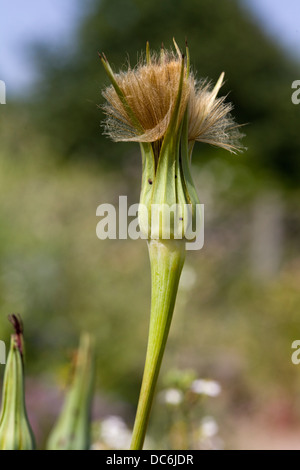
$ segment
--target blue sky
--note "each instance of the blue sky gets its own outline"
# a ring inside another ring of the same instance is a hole
[[[58,47],[66,42],[70,42],[79,17],[79,0],[1,0],[0,7],[0,78],[6,82],[8,92],[24,91],[32,82],[34,78],[34,71],[30,58],[28,46],[37,40]],[[300,58],[300,0],[242,0],[255,15],[265,30],[289,51]]]
[[[6,82],[8,92],[23,89],[30,85],[34,77],[34,71],[29,51],[32,44],[37,41],[59,47],[60,44],[71,40],[73,31],[76,26],[78,17],[78,0],[0,0],[0,78]]]
[[[294,55],[300,59],[300,0],[242,0],[255,15],[263,27],[268,33],[272,37],[280,43]]]

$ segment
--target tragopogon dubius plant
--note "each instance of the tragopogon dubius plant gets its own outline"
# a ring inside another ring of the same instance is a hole
[[[194,144],[198,141],[214,145],[235,153],[242,149],[239,140],[241,136],[237,125],[231,115],[232,105],[225,102],[225,97],[216,97],[223,83],[223,72],[213,88],[206,80],[197,80],[191,71],[188,46],[184,56],[174,40],[175,51],[166,51],[163,46],[159,54],[151,53],[147,42],[145,58],[141,60],[135,68],[115,74],[104,54],[100,54],[100,58],[112,84],[102,92],[106,102],[103,108],[106,115],[105,132],[115,141],[134,141],[140,144],[143,166],[139,218],[140,229],[148,242],[152,277],[151,313],[148,343],[144,373],[132,439],[131,449],[142,449],[156,384],[170,327],[180,277],[185,257],[185,243],[188,231],[195,226],[200,205],[196,189],[191,174],[191,161]],[[155,209],[157,217],[153,217]],[[198,223],[195,230],[199,230]]]

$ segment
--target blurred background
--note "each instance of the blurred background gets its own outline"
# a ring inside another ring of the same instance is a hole
[[[298,1],[274,2],[270,0],[224,0],[216,3],[208,0],[72,0],[12,1],[1,2],[0,25],[0,79],[6,82],[6,104],[0,106],[0,338],[8,343],[11,329],[6,316],[12,312],[21,314],[24,320],[27,355],[27,399],[31,420],[41,447],[59,410],[71,352],[77,345],[82,330],[94,332],[97,345],[97,391],[93,418],[106,423],[106,431],[120,433],[132,427],[145,356],[150,304],[150,276],[146,242],[126,240],[101,241],[96,238],[96,207],[102,203],[118,204],[118,195],[128,195],[130,205],[139,199],[141,164],[138,144],[113,144],[102,135],[101,91],[108,82],[96,52],[104,50],[115,70],[121,68],[129,57],[133,65],[149,40],[152,48],[171,47],[173,35],[182,49],[187,36],[192,65],[198,77],[209,77],[214,83],[224,69],[226,82],[221,91],[234,103],[234,115],[239,123],[246,123],[244,143],[248,150],[238,156],[200,144],[196,145],[193,158],[194,175],[201,201],[205,206],[205,245],[201,251],[188,252],[169,340],[159,383],[160,392],[154,407],[149,435],[156,447],[180,447],[242,449],[300,449],[300,367],[291,362],[291,343],[300,337],[300,215],[299,211],[300,149],[300,107],[291,102],[293,80],[300,80],[300,5]],[[197,400],[185,394],[191,383],[199,396]],[[188,403],[182,403],[183,392]]]

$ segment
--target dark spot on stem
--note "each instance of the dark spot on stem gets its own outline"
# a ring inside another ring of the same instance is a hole
[[[151,186],[153,183],[152,179],[149,178],[148,181],[148,182]]]

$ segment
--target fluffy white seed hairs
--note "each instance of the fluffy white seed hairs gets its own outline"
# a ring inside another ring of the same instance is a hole
[[[113,86],[107,87],[103,92],[106,102],[103,108],[106,115],[105,128],[105,133],[115,141],[156,142],[163,139],[170,121],[178,93],[182,63],[182,57],[180,53],[176,54],[164,50],[160,55],[152,54],[148,56],[147,61],[143,60],[132,70],[129,66],[127,71],[114,75],[115,80],[140,126],[136,125]],[[188,136],[190,142],[199,141],[221,147],[234,153],[243,149],[239,142],[241,135],[237,125],[231,115],[232,107],[231,103],[225,103],[225,97],[217,98],[218,93],[223,83],[224,75],[223,72],[214,88],[205,80],[197,82],[192,73],[188,73],[185,67],[178,119],[183,119],[184,113],[188,108]]]

